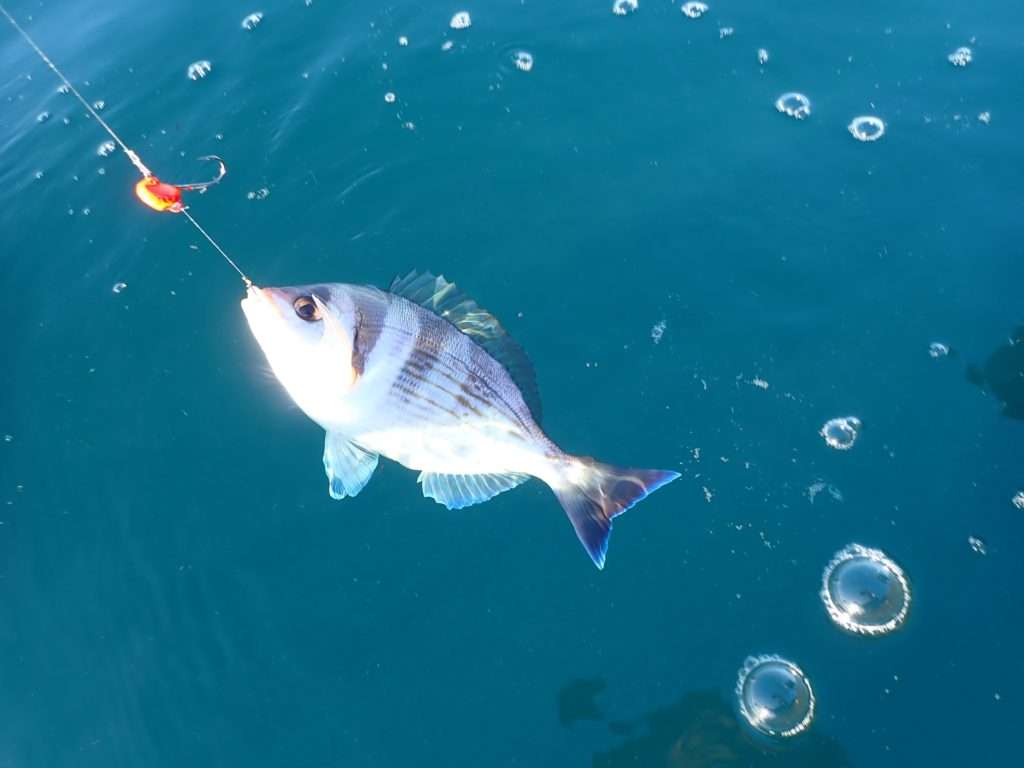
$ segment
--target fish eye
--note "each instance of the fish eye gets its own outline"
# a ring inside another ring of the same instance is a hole
[[[297,315],[306,322],[313,322],[320,319],[320,313],[319,309],[311,296],[306,295],[296,298],[293,303],[293,307]]]

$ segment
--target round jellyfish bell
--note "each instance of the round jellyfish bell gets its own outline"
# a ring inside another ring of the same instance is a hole
[[[852,136],[859,141],[866,142],[871,142],[876,141],[884,135],[885,131],[885,124],[881,119],[876,116],[870,115],[862,115],[854,118],[849,125],[848,129]]]
[[[772,737],[791,737],[805,731],[813,720],[815,709],[815,698],[808,678],[797,665],[777,655],[763,655],[756,657],[748,657],[739,671],[736,687],[740,716],[758,732]]]
[[[775,105],[777,111],[798,120],[803,120],[811,114],[811,102],[807,96],[798,92],[788,92],[783,94],[776,100]]]
[[[856,544],[851,544],[838,552],[824,569],[821,596],[830,617],[840,627],[852,633],[868,635],[881,635],[899,628],[904,622],[909,610],[911,596],[909,583],[902,569],[883,552]]]
[[[827,445],[835,450],[848,450],[852,448],[856,440],[862,425],[860,420],[854,416],[832,418],[824,424],[819,433],[824,438]]]

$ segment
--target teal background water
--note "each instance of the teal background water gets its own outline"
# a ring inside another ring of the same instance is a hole
[[[619,463],[679,469],[685,476],[618,521],[604,573],[592,567],[549,491],[536,482],[470,510],[450,511],[422,498],[413,473],[386,462],[357,500],[331,501],[320,462],[322,436],[272,380],[240,313],[241,284],[183,220],[146,211],[131,195],[136,175],[122,155],[96,156],[104,135],[8,26],[0,23],[0,309],[4,343],[0,399],[0,587],[0,766],[956,765],[1013,763],[1020,753],[1023,512],[1009,502],[1024,483],[1022,424],[967,378],[1023,322],[1021,246],[1024,7],[1015,2],[715,3],[705,19],[686,20],[676,3],[647,0],[628,18],[612,16],[610,0],[470,2],[471,30],[447,29],[457,4],[270,1],[258,3],[9,2],[9,7],[157,174],[178,181],[206,173],[196,156],[222,154],[231,171],[220,187],[191,201],[195,215],[260,283],[387,282],[414,267],[444,273],[502,319],[535,360],[549,433],[567,449]],[[817,595],[822,566],[849,541],[883,548],[905,567],[915,587],[911,617],[900,633],[877,639],[845,636],[830,624]],[[748,742],[732,716],[732,684],[746,655],[777,651],[803,665],[819,697],[811,735],[781,752]],[[816,433],[826,419],[850,413],[865,424],[853,451],[832,452]],[[882,116],[889,130],[876,144],[854,142],[845,125],[862,112]],[[814,113],[800,123],[775,112],[775,97],[792,89],[810,95]],[[960,71],[945,56],[974,37],[975,62]],[[206,80],[188,81],[185,67],[206,57],[214,67]],[[536,57],[532,72],[516,71],[511,56],[522,47]],[[830,483],[843,497],[808,496],[813,483]],[[929,342],[944,341],[956,354],[931,360]],[[266,16],[252,33],[239,23],[253,9]],[[988,555],[973,553],[967,536],[985,539]]]

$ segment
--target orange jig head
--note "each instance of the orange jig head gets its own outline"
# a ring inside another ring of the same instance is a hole
[[[184,210],[181,200],[181,189],[174,185],[163,182],[154,176],[147,176],[138,182],[135,187],[135,193],[142,203],[159,212],[168,211],[176,213]]]

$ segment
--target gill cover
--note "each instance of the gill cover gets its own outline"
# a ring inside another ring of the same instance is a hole
[[[354,385],[358,377],[358,373],[353,363],[353,346],[354,328],[346,329],[342,319],[329,303],[325,302],[315,292],[310,295],[319,311],[324,330],[320,342],[324,349],[325,363],[329,375],[337,373],[337,380],[343,387],[346,392]]]

